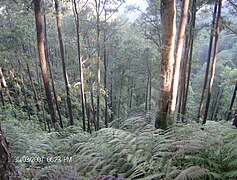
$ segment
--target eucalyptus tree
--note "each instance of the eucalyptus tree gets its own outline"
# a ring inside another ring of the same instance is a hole
[[[219,0],[218,5],[217,24],[216,22],[216,25],[215,38],[214,53],[212,61],[211,71],[210,78],[208,84],[208,91],[206,103],[204,116],[202,124],[204,124],[206,123],[209,107],[211,97],[212,93],[212,88],[215,75],[216,61],[218,50],[218,43],[220,30],[221,20],[222,1],[223,0]]]
[[[81,95],[81,102],[82,114],[83,128],[84,132],[86,129],[85,124],[86,126],[85,119],[85,108],[86,101],[85,96],[84,83],[83,66],[81,51],[81,45],[80,38],[81,40],[80,29],[80,12],[78,10],[78,6],[76,0],[73,0],[74,12],[76,28],[77,36],[77,52],[79,64],[80,84],[81,83],[80,89]],[[87,4],[85,3],[83,7]],[[95,122],[94,123],[95,125]],[[95,129],[96,131],[96,128]]]
[[[67,101],[68,111],[70,119],[70,125],[74,125],[73,117],[72,112],[71,98],[69,84],[68,76],[66,68],[65,51],[64,47],[62,34],[61,29],[61,22],[60,9],[60,5],[58,0],[54,0],[55,2],[56,17],[57,25],[58,37],[60,46],[60,50],[62,62],[62,66],[63,70],[65,84],[67,97]]]
[[[171,111],[168,113],[174,113],[176,108],[176,102],[178,91],[179,82],[180,72],[181,57],[182,57],[183,46],[184,38],[186,27],[188,16],[189,4],[189,0],[183,0],[182,10],[180,20],[180,25],[177,40],[177,46],[175,50],[175,58],[173,71],[172,80],[171,91],[171,95],[169,111]]]
[[[161,3],[161,8],[162,30],[162,45],[161,54],[160,73],[159,77],[160,81],[160,88],[158,98],[158,110],[155,124],[156,128],[160,128],[164,129],[172,122],[168,122],[167,119],[168,108],[170,96],[172,80],[173,70],[175,41],[176,27],[176,4],[175,0],[168,1],[164,0],[162,0]]]
[[[208,82],[208,78],[210,67],[211,58],[212,50],[213,39],[215,30],[216,19],[217,7],[218,0],[216,0],[214,7],[214,11],[213,14],[211,30],[209,44],[209,48],[207,62],[206,70],[205,75],[204,83],[202,91],[201,99],[198,111],[197,120],[198,121],[201,116],[203,108],[204,101],[206,93],[208,87],[207,86]]]
[[[186,114],[186,108],[188,96],[190,82],[192,66],[193,56],[194,39],[194,35],[196,23],[196,15],[197,9],[196,4],[196,0],[193,0],[192,2],[191,15],[191,19],[189,33],[189,38],[188,49],[187,53],[188,53],[186,58],[188,59],[188,69],[187,77],[185,77],[186,75],[186,68],[183,69],[183,78],[185,78],[187,79],[185,83],[184,81],[184,86],[186,85],[183,90],[182,108],[182,121],[184,121],[184,118]],[[187,64],[184,62],[186,65],[187,67]]]
[[[44,85],[47,101],[52,122],[54,127],[57,128],[55,125],[56,125],[57,121],[53,104],[51,90],[48,77],[46,64],[45,53],[43,38],[42,23],[41,3],[41,0],[35,0],[34,3],[35,18],[37,35],[37,40],[39,57],[40,61],[41,69]]]

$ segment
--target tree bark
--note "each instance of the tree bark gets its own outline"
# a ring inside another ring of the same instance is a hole
[[[191,24],[192,24],[190,28],[190,37],[189,44],[190,48],[189,55],[188,70],[187,81],[185,91],[186,92],[182,95],[184,96],[182,104],[182,122],[184,122],[184,120],[186,113],[187,98],[188,98],[189,87],[191,74],[192,64],[193,53],[194,39],[194,32],[196,21],[196,0],[193,0],[192,7],[192,19]]]
[[[34,85],[34,83],[30,70],[28,63],[26,63],[27,69],[27,70],[29,77],[32,89],[33,90],[34,96],[35,101],[38,112],[40,111],[40,109],[38,99],[38,95],[36,89]]]
[[[10,92],[8,88],[7,83],[6,83],[4,75],[2,71],[2,69],[0,66],[0,75],[1,83],[1,87],[5,88],[7,96],[12,107],[12,112],[15,118],[16,118],[16,114],[14,108],[12,97],[11,98]]]
[[[58,0],[54,0],[55,2],[56,17],[57,25],[58,37],[60,46],[60,50],[62,63],[64,78],[66,90],[67,98],[67,102],[68,110],[70,121],[70,125],[74,125],[72,110],[71,99],[69,84],[68,76],[66,68],[65,56],[63,40],[61,30],[61,26],[60,9]]]
[[[49,109],[49,114],[50,112],[52,122],[54,127],[57,128],[55,125],[57,122],[57,120],[55,116],[55,113],[53,105],[52,96],[49,81],[47,71],[45,56],[44,44],[43,39],[42,23],[41,12],[41,5],[40,7],[41,0],[34,0],[35,19],[36,23],[37,39],[38,49],[40,62],[41,66],[41,70],[43,79],[46,96]]]
[[[99,125],[100,115],[100,70],[101,72],[100,68],[101,56],[100,58],[101,54],[100,39],[101,34],[100,31],[100,1],[101,0],[95,0],[96,11],[97,25],[97,107],[96,111],[97,115],[96,113],[97,121],[97,129],[100,129],[100,123]]]
[[[84,83],[83,66],[82,62],[81,53],[80,35],[80,19],[79,14],[77,8],[76,0],[73,1],[74,6],[75,18],[76,27],[77,37],[77,50],[79,65],[79,69],[81,85],[80,87],[81,95],[81,99],[82,113],[83,129],[85,131],[86,131],[86,127],[85,112],[86,107],[85,106],[85,100]]]
[[[217,0],[216,0],[216,4],[215,2],[213,17],[212,24],[210,37],[209,44],[208,56],[206,70],[204,82],[202,93],[201,99],[198,111],[197,120],[198,122],[201,116],[204,102],[205,95],[207,90],[208,78],[209,71],[210,67],[211,58],[212,50],[213,38],[215,30],[215,25],[217,9]]]
[[[208,86],[208,91],[206,104],[204,116],[202,124],[204,125],[206,122],[208,114],[209,106],[211,98],[212,93],[212,89],[215,73],[216,61],[218,50],[218,44],[220,28],[221,20],[221,12],[222,4],[222,0],[219,0],[218,11],[216,27],[215,41],[214,50],[214,55],[212,61],[211,72],[209,81]]]
[[[63,128],[63,124],[60,110],[57,96],[57,92],[56,91],[54,81],[55,83],[53,71],[52,69],[53,63],[53,56],[50,55],[48,46],[48,42],[47,27],[46,15],[44,15],[44,35],[45,39],[44,43],[45,45],[46,59],[49,69],[50,76],[51,80],[52,89],[55,102],[57,111],[58,113],[58,115],[60,123],[60,127]],[[52,61],[52,65],[51,67],[51,63]]]
[[[233,127],[234,125],[237,129],[237,110],[236,108],[235,115],[233,122]]]
[[[104,27],[104,37],[103,41],[104,49],[104,85],[105,93],[104,97],[105,103],[105,127],[108,128],[108,94],[107,81],[108,83],[107,78],[107,73],[108,59],[107,55],[106,42],[106,36],[107,30],[106,32],[106,27]],[[104,19],[105,24],[106,24],[107,19],[106,14],[107,13],[105,9],[105,21]],[[105,26],[107,25],[105,25],[103,25]]]
[[[15,166],[13,162],[12,156],[8,146],[8,143],[5,137],[0,124],[0,179],[3,180],[7,180],[12,179],[17,180],[19,179],[19,175],[15,168]]]
[[[179,81],[180,73],[180,69],[182,54],[184,38],[187,21],[189,4],[189,0],[183,0],[183,8],[181,14],[180,21],[181,21],[179,29],[179,31],[177,39],[177,45],[175,53],[175,60],[174,65],[172,82],[171,87],[171,97],[170,108],[169,110],[172,115],[175,111],[176,107],[176,102],[178,91]]]
[[[173,70],[172,65],[173,67],[174,59],[174,46],[175,42],[176,26],[176,5],[175,0],[162,0],[161,3],[161,8],[162,30],[162,43],[161,58],[162,56],[160,67],[160,89],[158,101],[158,110],[155,123],[155,127],[164,129],[172,122],[167,122],[170,120],[167,120],[168,107],[170,96],[171,87]]]
[[[95,132],[96,131],[98,130],[97,125],[96,118],[96,114],[94,102],[93,88],[93,84],[91,81],[90,89],[91,103],[93,115],[93,120]]]

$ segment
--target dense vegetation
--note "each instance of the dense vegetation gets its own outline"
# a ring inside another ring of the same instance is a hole
[[[121,12],[125,2],[121,0],[105,1],[99,0],[89,1],[63,0],[47,1],[1,0],[0,5],[0,107],[0,172],[11,172],[6,175],[0,173],[0,179],[32,179],[162,179],[233,179],[237,178],[237,116],[237,107],[235,99],[237,88],[237,32],[236,23],[237,3],[232,0],[223,1],[221,9],[221,0],[190,0],[189,5],[180,60],[179,76],[175,109],[170,108],[174,90],[162,95],[164,90],[161,79],[164,68],[164,28],[167,18],[159,16],[166,8],[164,0],[147,0],[146,12],[141,12],[138,7],[130,6],[126,8],[127,17]],[[176,2],[176,12],[177,36],[175,40],[179,41],[182,19],[186,0]],[[41,27],[44,38],[43,48],[39,48],[39,33],[41,29],[36,27]],[[174,62],[177,62],[178,42],[174,42]],[[141,13],[135,20],[128,17],[133,10]],[[37,8],[41,9],[41,25],[37,26]],[[165,125],[157,125],[157,120],[165,116]],[[168,102],[165,112],[159,107],[166,101]],[[45,61],[44,65],[40,50],[44,49]],[[200,104],[203,95],[203,111],[200,111]],[[218,16],[220,20],[220,33],[218,33]],[[216,58],[216,65],[211,61]],[[215,74],[211,73],[214,65]],[[213,40],[213,48],[209,45]],[[216,52],[214,44],[218,44]],[[214,82],[210,81],[213,74]]]

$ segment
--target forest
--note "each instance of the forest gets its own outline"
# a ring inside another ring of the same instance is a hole
[[[0,0],[0,7],[0,175],[0,180],[123,180],[127,179],[156,180],[237,180],[237,102],[236,98],[237,88],[237,0],[142,0],[138,1],[124,0]]]

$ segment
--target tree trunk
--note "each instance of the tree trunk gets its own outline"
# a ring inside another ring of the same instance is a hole
[[[209,81],[208,86],[208,91],[206,104],[204,116],[202,124],[204,125],[206,122],[208,114],[209,106],[211,98],[212,93],[212,89],[215,73],[216,61],[218,50],[218,44],[220,28],[221,20],[221,12],[222,4],[222,0],[219,0],[218,11],[217,20],[216,29],[215,40],[214,51],[214,55],[212,61],[211,72]]]
[[[217,101],[214,112],[214,120],[217,121],[217,119],[218,121],[217,116],[219,112],[220,106],[221,108],[220,104],[221,98],[222,100],[224,90],[221,90],[219,98],[218,97]]]
[[[121,111],[120,110],[121,106],[122,92],[124,82],[124,78],[125,70],[122,71],[120,86],[118,98],[117,114],[117,118],[120,118],[120,113]]]
[[[197,120],[198,122],[201,116],[204,102],[204,100],[207,88],[208,80],[209,69],[211,60],[212,48],[213,38],[215,30],[215,24],[217,9],[217,0],[216,1],[214,8],[214,10],[212,24],[210,37],[209,46],[208,56],[206,70],[204,82],[202,93],[201,99],[198,111]]]
[[[190,30],[190,37],[189,44],[190,48],[189,55],[188,70],[187,81],[185,91],[183,95],[184,96],[182,104],[182,122],[184,122],[184,120],[186,113],[187,98],[188,98],[189,87],[191,74],[192,64],[193,53],[194,39],[194,35],[193,33],[195,28],[196,20],[196,0],[193,0],[192,7],[192,20]]]
[[[230,105],[227,116],[226,120],[228,121],[232,112],[233,105],[235,100],[237,89],[237,81],[235,87],[235,88],[232,96]]]
[[[83,67],[81,55],[81,51],[80,36],[80,19],[79,14],[77,8],[76,0],[73,1],[74,5],[75,19],[76,26],[77,38],[77,50],[79,65],[79,69],[81,85],[80,87],[81,95],[81,99],[82,113],[83,129],[85,131],[86,131],[86,127],[85,112],[86,107],[85,106],[85,99],[84,84]]]
[[[183,44],[185,32],[187,21],[189,4],[189,0],[183,0],[183,8],[181,14],[180,21],[181,21],[179,29],[179,31],[177,39],[177,45],[175,53],[175,60],[174,65],[172,82],[171,89],[171,97],[170,108],[169,110],[172,115],[175,111],[176,107],[176,102],[178,91],[179,82],[180,70],[181,59],[182,57]]]
[[[234,118],[233,123],[233,127],[234,125],[237,129],[237,109],[236,109]]]
[[[14,108],[12,97],[11,98],[10,92],[8,88],[7,83],[6,83],[4,75],[2,71],[2,69],[0,66],[0,75],[1,83],[1,87],[5,88],[7,96],[12,107],[12,112],[15,118],[16,118],[16,114]]]
[[[151,71],[149,67],[149,73],[148,71],[149,75],[149,92],[148,105],[148,110],[151,111],[151,94],[152,86],[152,82]]]
[[[35,101],[38,112],[40,111],[40,109],[38,99],[38,95],[36,89],[34,85],[34,83],[30,70],[28,63],[26,63],[27,69],[27,70],[29,77],[32,89],[33,90],[34,96]]]
[[[86,109],[87,119],[88,120],[87,123],[87,132],[91,134],[92,133],[91,128],[91,120],[90,111],[90,107],[88,103],[87,102],[87,97],[85,93],[85,105]]]
[[[96,114],[94,102],[93,87],[93,83],[91,83],[90,89],[91,103],[93,114],[93,120],[95,131],[97,131],[98,130],[96,120]]]
[[[100,2],[99,2],[96,0],[95,0],[96,8],[97,25],[97,107],[96,111],[97,119],[97,129],[100,129],[99,121],[100,119],[100,67],[101,57],[100,59],[101,54],[100,39],[100,11],[99,13],[100,7]]]
[[[41,70],[43,79],[46,96],[49,109],[49,114],[50,112],[52,122],[54,127],[57,128],[56,126],[57,120],[55,116],[55,113],[53,105],[52,96],[49,81],[47,71],[45,56],[44,44],[43,39],[42,24],[41,11],[40,6],[41,0],[34,0],[35,19],[36,23],[37,39],[38,49],[40,62],[41,66]]]
[[[165,129],[165,128],[172,123],[167,121],[168,106],[170,97],[171,86],[172,80],[173,68],[172,68],[174,61],[174,46],[175,42],[176,24],[176,9],[175,0],[161,0],[161,8],[162,30],[162,43],[161,58],[162,56],[160,67],[160,90],[158,100],[158,110],[156,118],[155,127]]]
[[[65,55],[63,41],[61,30],[61,26],[60,9],[58,0],[54,0],[55,2],[56,17],[57,25],[58,37],[60,46],[60,50],[62,62],[63,71],[65,84],[67,97],[67,102],[68,110],[70,121],[70,125],[74,125],[73,117],[72,112],[71,98],[69,84],[68,76],[66,68],[65,57]]]
[[[105,103],[105,127],[108,128],[108,95],[107,80],[107,68],[108,64],[106,44],[106,27],[104,27],[104,37],[103,41],[104,49],[104,85],[105,93],[104,97]],[[104,20],[105,24],[107,20],[106,13],[106,9],[105,12],[105,22]]]
[[[5,109],[5,102],[2,90],[2,83],[0,83],[0,93],[2,105]]]
[[[183,119],[184,120],[182,112],[182,107],[184,102],[186,89],[185,90],[186,80],[186,74],[187,66],[189,55],[190,44],[191,40],[190,42],[190,37],[186,36],[185,45],[184,57],[183,57],[184,59],[182,65],[182,75],[180,75],[181,77],[180,81],[181,85],[180,90],[180,96],[179,100],[180,98],[178,113],[179,117],[177,118],[180,119],[180,115],[182,114],[182,118],[181,118],[183,123],[184,122]]]
[[[115,114],[113,106],[113,71],[111,71],[110,75],[111,73],[110,77],[111,75],[110,80],[110,89],[109,93],[110,101],[109,105],[110,109],[112,112],[110,117],[110,121],[112,122],[114,118],[114,114]]]
[[[0,179],[3,180],[7,180],[12,179],[17,180],[19,179],[19,175],[15,168],[15,166],[13,162],[12,156],[8,146],[8,143],[5,137],[0,124]]]
[[[33,51],[35,60],[36,70],[37,78],[37,82],[39,87],[40,95],[40,102],[42,110],[42,114],[43,118],[44,126],[45,131],[47,131],[47,126],[48,124],[49,132],[50,132],[49,122],[46,122],[45,114],[44,103],[43,99],[42,86],[41,87],[42,83],[42,80],[39,74],[39,70],[38,63],[36,56],[36,50],[34,47]]]
[[[44,15],[44,34],[45,40],[44,45],[45,43],[46,60],[49,68],[49,70],[51,81],[52,89],[55,102],[57,111],[58,113],[58,115],[60,123],[60,127],[63,128],[63,124],[60,110],[57,96],[57,92],[56,91],[54,81],[55,83],[54,76],[52,68],[53,64],[52,65],[51,67],[51,62],[53,63],[53,57],[50,55],[48,46],[48,42],[47,27],[46,15]]]

